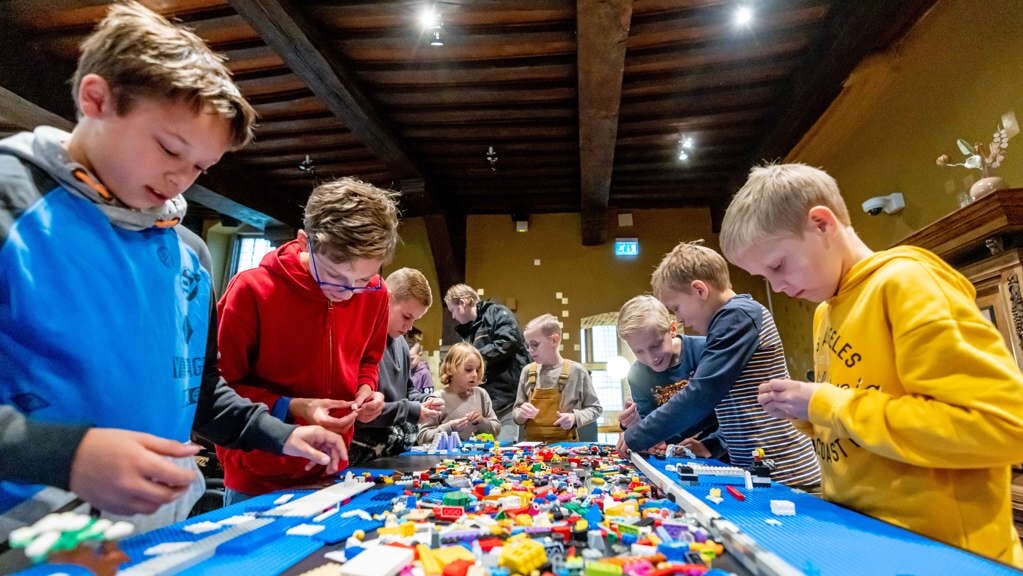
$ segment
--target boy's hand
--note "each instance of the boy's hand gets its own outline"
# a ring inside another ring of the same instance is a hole
[[[288,409],[296,421],[316,424],[336,433],[342,434],[352,427],[359,412],[353,408],[354,402],[322,398],[293,398]],[[335,416],[336,412],[345,414],[339,417]]]
[[[619,438],[617,444],[616,449],[620,457],[625,458],[629,458],[631,451],[625,441],[625,435],[620,433]]]
[[[195,477],[195,473],[179,467],[164,457],[190,457],[198,453],[200,447],[157,437],[149,434],[109,428],[92,428],[84,435],[72,462],[69,488],[84,500],[99,509],[117,514],[151,514],[161,506],[178,498],[186,491]]]
[[[711,458],[711,453],[702,442],[696,439],[696,437],[690,437],[681,441],[679,444],[693,452],[696,457],[703,458]]]
[[[638,412],[638,409],[635,403],[631,401],[626,401],[625,409],[619,413],[619,423],[622,428],[628,428],[639,422],[641,418]]]
[[[646,452],[651,455],[658,456],[665,456],[667,446],[666,442],[663,441],[649,448]]]
[[[779,418],[808,420],[808,406],[810,399],[820,384],[784,379],[774,379],[760,385],[758,391],[758,400],[768,414]]]
[[[575,416],[573,412],[557,412],[558,416],[554,423],[555,426],[559,426],[565,430],[571,430],[575,425]]]
[[[527,420],[532,419],[539,413],[539,409],[537,408],[529,402],[526,402],[519,406],[520,415],[522,418]]]
[[[424,400],[420,405],[420,414],[418,422],[422,424],[440,416],[445,405],[443,399],[435,397],[431,397]]]
[[[318,465],[326,466],[326,474],[336,474],[340,469],[340,462],[348,462],[348,453],[342,437],[320,426],[299,426],[288,437],[281,453],[286,455],[304,457],[311,461],[304,466],[307,471]]]
[[[378,391],[374,391],[366,385],[359,386],[359,388],[355,399],[353,403],[353,409],[358,412],[357,418],[359,422],[370,422],[379,416],[384,407],[385,399],[382,393]]]

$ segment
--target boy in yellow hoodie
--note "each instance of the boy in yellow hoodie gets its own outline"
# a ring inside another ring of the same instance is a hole
[[[745,185],[737,192],[724,217],[720,242],[726,258],[751,274],[765,277],[776,292],[819,303],[814,316],[814,383],[777,378],[760,385],[758,400],[769,414],[795,419],[797,426],[811,437],[821,465],[824,498],[924,535],[1023,568],[1023,550],[1012,522],[1010,487],[1011,464],[1023,461],[1023,378],[998,330],[979,313],[972,284],[938,257],[920,248],[906,245],[874,253],[856,234],[835,180],[823,171],[800,163],[754,167]]]

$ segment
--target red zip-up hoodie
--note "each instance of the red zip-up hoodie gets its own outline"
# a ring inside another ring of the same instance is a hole
[[[388,318],[388,294],[386,288],[370,293],[358,294],[346,301],[331,303],[298,257],[301,251],[298,241],[291,241],[265,256],[259,267],[239,273],[232,279],[218,304],[220,368],[224,377],[241,395],[266,404],[277,417],[285,417],[285,406],[290,398],[324,398],[353,400],[359,386],[365,384],[377,390],[378,365],[385,348]],[[326,479],[322,465],[305,472],[306,459],[257,451],[248,452],[217,447],[217,453],[225,471],[225,486],[250,495],[321,482]],[[346,444],[350,443],[352,432],[350,428],[344,435]]]

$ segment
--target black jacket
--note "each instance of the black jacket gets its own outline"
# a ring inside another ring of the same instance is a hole
[[[497,414],[502,416],[512,409],[516,396],[519,378],[523,368],[529,360],[522,335],[515,316],[508,307],[486,300],[477,303],[477,317],[475,321],[457,326],[456,331],[465,341],[471,343],[482,355],[486,364],[483,386],[490,396]]]

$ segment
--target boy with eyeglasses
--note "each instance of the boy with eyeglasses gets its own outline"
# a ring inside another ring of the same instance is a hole
[[[388,329],[388,292],[377,272],[393,255],[398,240],[396,194],[352,178],[343,178],[317,186],[311,193],[304,211],[304,227],[294,239],[265,256],[259,266],[233,277],[217,307],[220,313],[219,336],[222,374],[240,394],[270,407],[272,413],[287,422],[318,424],[344,436],[347,445],[351,442],[354,421],[371,422],[383,410],[384,398],[378,389],[378,365],[383,357]],[[219,448],[217,452],[225,471],[225,503],[280,489],[329,481],[322,468],[307,470],[298,459]]]

